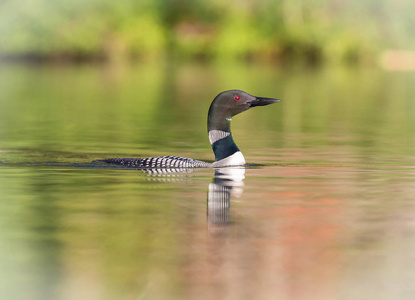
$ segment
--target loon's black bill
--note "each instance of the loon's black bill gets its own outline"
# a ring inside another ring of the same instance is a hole
[[[249,102],[249,103],[251,107],[260,106],[264,106],[278,102],[279,102],[282,100],[270,98],[256,97],[256,99],[252,101]]]

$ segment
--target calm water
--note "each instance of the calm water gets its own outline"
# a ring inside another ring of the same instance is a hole
[[[0,66],[0,162],[0,299],[88,299],[359,299],[415,299],[415,73],[387,73],[374,69],[325,68],[318,70],[290,69],[253,65],[153,65],[128,66]],[[106,168],[90,162],[97,159],[121,156],[179,155],[205,160],[213,159],[206,133],[206,113],[212,98],[221,90],[239,88],[256,95],[281,98],[280,103],[251,110],[234,118],[232,126],[235,140],[252,167],[230,169],[200,169],[180,174],[152,175],[132,169]]]

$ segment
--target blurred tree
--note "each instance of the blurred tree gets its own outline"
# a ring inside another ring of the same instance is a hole
[[[410,0],[363,0],[359,2],[340,0],[231,0],[227,1],[211,0],[121,0],[117,1],[103,0],[58,0],[52,2],[45,0],[0,1],[0,56],[21,58],[28,56],[42,58],[56,58],[112,59],[131,57],[147,59],[160,59],[166,52],[188,58],[210,57],[223,58],[246,58],[263,60],[292,58],[310,61],[320,61],[324,59],[354,61],[371,58],[376,51],[387,47],[410,48],[414,46],[412,31],[415,21],[411,13],[415,8],[415,2]]]

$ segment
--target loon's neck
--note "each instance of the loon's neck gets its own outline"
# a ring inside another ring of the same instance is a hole
[[[241,152],[235,143],[232,136],[230,125],[231,120],[231,116],[228,116],[221,111],[222,110],[215,109],[211,106],[209,110],[208,119],[208,130],[209,140],[211,144],[213,151],[215,155],[215,161],[213,164],[214,167],[233,165],[243,165],[246,163],[244,158]]]

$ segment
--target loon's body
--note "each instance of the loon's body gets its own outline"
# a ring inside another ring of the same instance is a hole
[[[263,106],[281,101],[279,100],[270,98],[256,97],[239,90],[230,90],[221,93],[215,97],[209,109],[208,118],[208,132],[209,138],[215,157],[215,162],[211,163],[177,156],[167,156],[147,158],[123,158],[107,159],[103,161],[107,163],[123,165],[144,168],[187,168],[210,167],[217,167],[245,165],[245,159],[241,152],[233,140],[230,125],[232,116],[236,115],[255,106]]]

